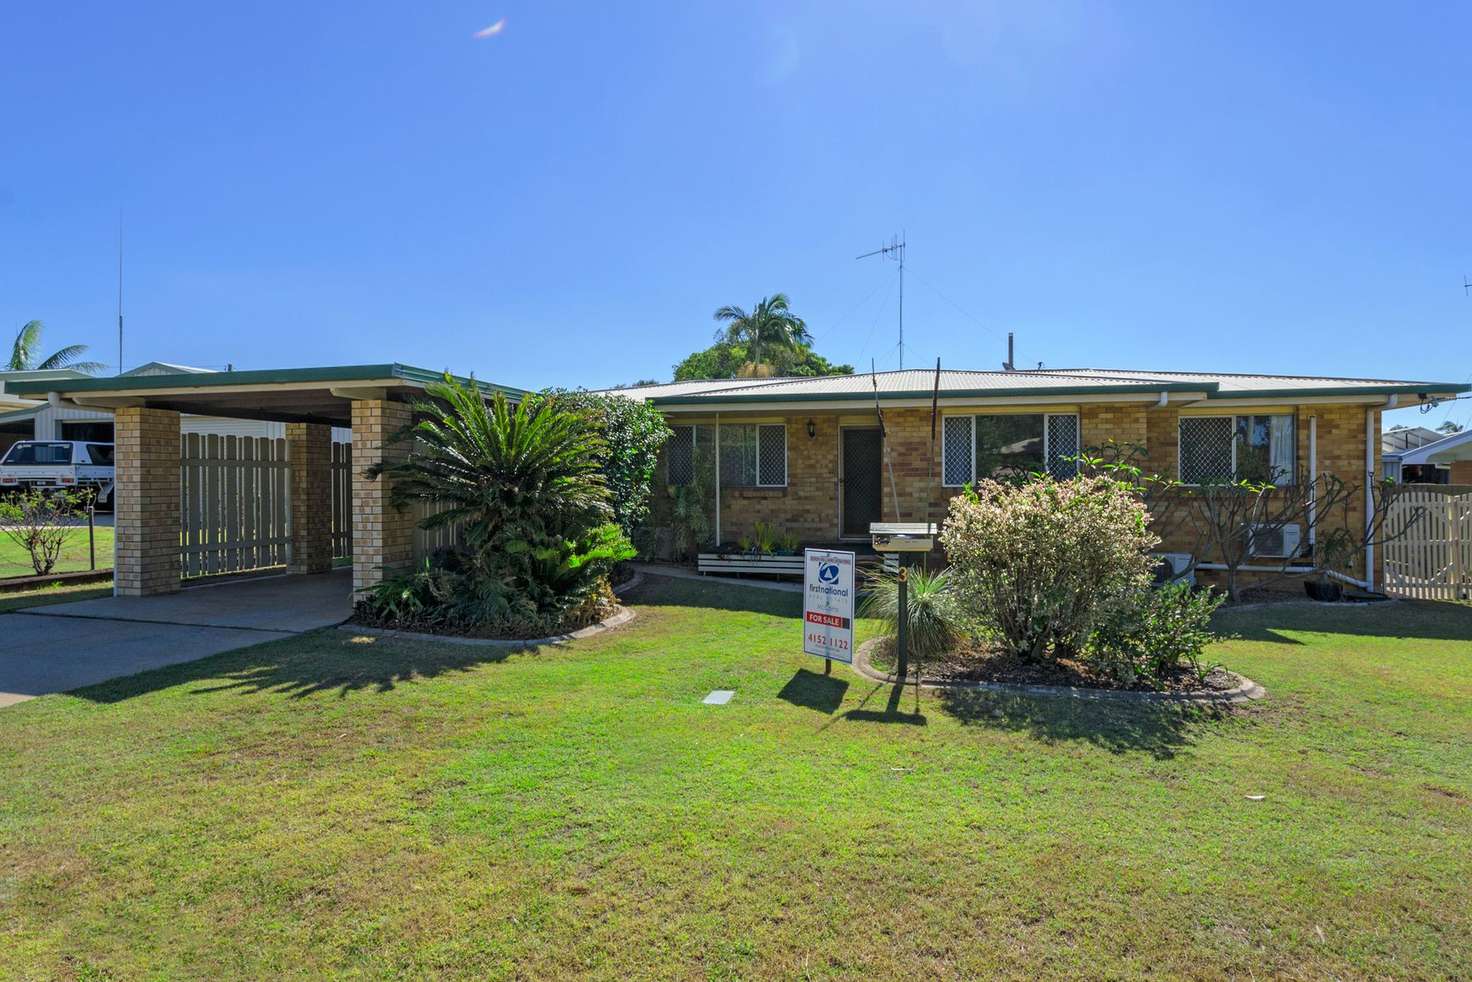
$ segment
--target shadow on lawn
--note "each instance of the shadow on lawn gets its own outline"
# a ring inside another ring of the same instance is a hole
[[[1429,601],[1398,601],[1361,604],[1271,604],[1241,609],[1223,607],[1214,618],[1213,627],[1226,638],[1289,645],[1300,645],[1305,643],[1282,632],[1293,631],[1368,637],[1472,641],[1472,604]]]
[[[1048,743],[1081,740],[1114,753],[1144,752],[1165,760],[1190,743],[1192,729],[1205,722],[1228,717],[1231,710],[1166,703],[1143,703],[1034,696],[969,689],[943,689],[936,693],[944,709],[964,725],[983,726],[1012,731],[1024,731],[1036,739]]]
[[[858,707],[843,714],[841,719],[861,722],[894,723],[917,726],[926,726],[929,720],[916,708],[914,712],[905,712],[903,708],[906,687],[898,684],[878,683],[864,696]],[[871,700],[880,690],[887,687],[889,691],[885,707],[882,711],[868,708]],[[913,699],[914,689],[908,689]]]
[[[800,617],[802,608],[802,596],[797,592],[771,590],[755,585],[749,587],[727,583],[715,583],[659,576],[650,573],[638,587],[624,595],[625,601],[634,605],[654,607],[680,607],[751,612],[787,617]]]
[[[778,698],[795,705],[829,715],[835,713],[841,704],[848,688],[848,682],[833,676],[821,675],[806,669],[799,669],[778,693]]]
[[[389,692],[400,684],[421,681],[506,660],[511,655],[535,654],[540,648],[507,649],[398,641],[327,630],[315,634],[271,643],[125,677],[74,691],[74,695],[101,703],[114,703],[169,687],[197,683],[189,693],[199,695],[234,691],[246,695],[273,693],[297,699],[334,691],[341,698],[357,691]],[[301,646],[304,639],[311,639],[305,651]]]

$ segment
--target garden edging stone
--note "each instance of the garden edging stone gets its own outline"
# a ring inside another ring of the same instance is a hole
[[[1235,687],[1225,690],[1202,690],[1187,692],[1169,692],[1097,689],[1092,688],[1030,684],[983,682],[919,682],[923,689],[955,689],[988,691],[1003,694],[1091,700],[1148,703],[1177,703],[1191,705],[1218,705],[1237,704],[1264,698],[1267,692],[1261,685],[1235,672],[1229,672],[1239,682]],[[859,646],[851,667],[862,676],[877,682],[896,684],[900,681],[896,676],[876,670],[870,662],[870,652],[881,639],[875,637]]]
[[[344,624],[338,629],[359,634],[415,641],[427,641],[477,647],[487,647],[514,650],[538,647],[545,645],[558,645],[593,636],[623,625],[634,619],[635,613],[633,609],[620,606],[612,615],[599,622],[565,634],[529,639],[503,639],[481,638],[407,631],[350,624]]]

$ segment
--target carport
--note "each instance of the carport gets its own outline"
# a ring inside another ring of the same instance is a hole
[[[232,482],[220,496],[222,507],[250,508],[275,493],[272,516],[247,515],[242,539],[232,549],[278,548],[289,574],[318,574],[332,569],[333,426],[351,427],[353,443],[349,487],[353,592],[380,582],[386,573],[412,565],[416,549],[415,514],[391,507],[389,478],[367,479],[364,471],[373,464],[393,461],[406,452],[392,437],[412,420],[410,403],[442,374],[393,362],[389,364],[12,382],[9,390],[63,406],[109,410],[114,414],[116,453],[115,594],[129,598],[179,591],[184,571],[183,542],[186,508],[200,508],[197,495],[186,504],[182,480],[180,417],[182,413],[286,423],[285,443],[269,462],[256,457],[239,462],[255,475],[268,463],[270,475]],[[487,397],[498,391],[516,399],[523,390],[476,382]]]

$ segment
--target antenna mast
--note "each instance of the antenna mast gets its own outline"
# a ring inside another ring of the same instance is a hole
[[[122,213],[120,208],[119,214],[118,237],[118,286],[117,309],[118,337],[118,375],[122,375],[124,371],[123,357],[123,232]]]
[[[881,256],[897,260],[899,269],[899,368],[903,370],[904,352],[903,319],[903,276],[906,244],[903,233],[898,236],[892,237],[890,242],[879,249],[857,256],[859,260],[875,256]]]

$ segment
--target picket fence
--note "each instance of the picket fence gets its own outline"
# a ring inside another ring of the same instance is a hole
[[[1398,490],[1388,506],[1386,530],[1409,528],[1408,532],[1385,543],[1383,547],[1384,582],[1387,593],[1405,598],[1431,600],[1472,600],[1472,487],[1433,485],[1407,485]]]

